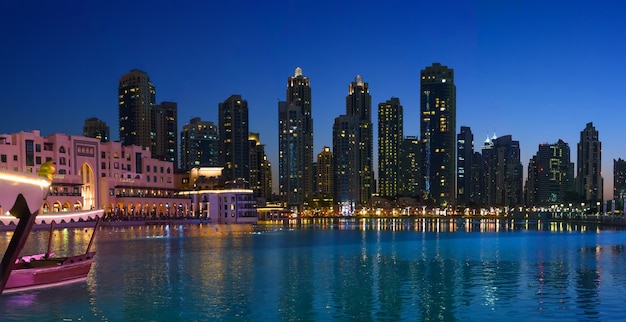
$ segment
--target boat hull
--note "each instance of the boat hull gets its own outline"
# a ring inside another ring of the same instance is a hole
[[[89,273],[94,260],[95,252],[63,258],[56,258],[37,260],[33,260],[27,263],[18,263],[12,270],[4,290],[4,293],[18,292],[40,288],[46,288],[85,280]]]

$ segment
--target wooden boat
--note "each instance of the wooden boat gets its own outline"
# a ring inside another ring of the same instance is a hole
[[[96,253],[90,250],[99,226],[99,222],[104,210],[94,210],[92,211],[80,211],[76,212],[39,215],[35,218],[35,223],[39,224],[50,223],[50,235],[48,245],[48,249],[46,253],[23,256],[18,258],[14,264],[9,277],[4,288],[4,293],[18,292],[40,288],[56,286],[75,282],[84,281],[89,273],[95,257]],[[77,221],[81,219],[86,220],[95,219],[95,226],[86,253],[63,257],[54,257],[51,251],[51,244],[53,231],[55,223]],[[0,221],[4,224],[10,224],[17,221],[15,217],[0,215]]]

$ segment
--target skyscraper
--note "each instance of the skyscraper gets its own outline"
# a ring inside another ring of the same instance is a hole
[[[576,180],[577,188],[576,190],[583,200],[593,207],[594,207],[603,200],[603,179],[601,175],[601,143],[599,140],[599,134],[591,122],[586,124],[585,130],[581,131],[580,138],[578,145],[577,168],[577,175]]]
[[[334,202],[341,207],[341,213],[344,215],[349,214],[355,210],[355,205],[360,203],[359,195],[360,189],[358,185],[359,179],[356,162],[358,153],[356,147],[358,143],[357,139],[360,120],[358,116],[354,115],[342,115],[334,119],[333,132],[333,169],[334,173],[333,178]]]
[[[512,140],[512,135],[506,135],[491,140],[487,140],[482,149],[482,157],[484,164],[484,182],[486,198],[486,206],[490,206],[511,207],[523,204],[523,170],[520,158],[520,150],[519,141]]]
[[[624,203],[625,198],[626,200],[626,161],[620,158],[616,160],[614,158],[614,166],[613,170],[614,174],[614,192],[613,196],[616,203],[619,209],[623,209]]]
[[[203,121],[198,117],[191,119],[188,124],[184,124],[181,134],[181,169],[185,170],[189,170],[194,167],[202,165],[207,166],[214,166],[219,165],[218,128],[213,122],[207,121]]]
[[[119,133],[120,141],[123,146],[136,145],[151,148],[153,147],[152,123],[153,111],[156,104],[156,91],[154,86],[146,73],[140,70],[134,69],[122,76],[119,81],[118,93],[119,105]]]
[[[178,168],[178,133],[177,110],[177,103],[173,102],[162,102],[154,107],[152,115],[152,128],[151,132],[152,136],[152,157],[160,160],[173,162],[174,167]]]
[[[401,191],[401,167],[402,145],[404,139],[403,132],[403,108],[398,98],[392,98],[384,103],[379,103],[378,108],[378,194],[383,197],[387,197],[394,198],[398,197]]]
[[[312,168],[313,160],[313,130],[312,107],[312,99],[310,81],[308,77],[302,75],[302,69],[297,67],[293,76],[288,78],[288,83],[286,93],[286,102],[292,102],[302,109],[301,140],[302,158],[300,161],[302,164],[302,187],[304,200],[310,199],[314,189],[313,182],[314,173]]]
[[[100,139],[101,142],[109,142],[110,138],[110,131],[109,127],[105,122],[98,119],[98,118],[93,117],[86,120],[85,121],[83,129],[83,134],[85,137],[96,138]]]
[[[560,139],[556,144],[540,144],[537,153],[529,162],[526,189],[528,205],[533,205],[546,206],[560,204],[568,201],[567,196],[570,191],[573,191],[574,183],[573,173],[574,165],[570,160],[570,150],[569,145]]]
[[[324,196],[333,196],[333,154],[329,146],[325,146],[322,150],[317,156],[317,180],[318,186],[315,193]]]
[[[224,181],[237,181],[242,182],[246,185],[249,185],[250,175],[250,167],[249,146],[248,139],[249,135],[248,106],[247,101],[242,99],[241,95],[232,95],[222,103],[219,103],[218,112],[219,128],[219,162],[224,168],[222,174]]]
[[[473,169],[472,164],[474,149],[474,138],[470,128],[465,126],[461,126],[460,132],[457,136],[457,204],[461,206],[468,206],[470,203],[470,199],[473,190],[472,181],[473,176],[471,172]]]
[[[434,204],[441,206],[453,205],[455,200],[456,164],[456,88],[454,84],[454,70],[435,62],[434,64],[421,71],[420,88],[420,133],[423,149],[422,161],[423,166],[424,198],[429,199]]]
[[[403,141],[402,147],[401,164],[401,190],[400,194],[404,197],[419,197],[420,193],[420,177],[421,179],[420,170],[420,152],[419,139],[415,136],[406,136]]]
[[[361,75],[357,75],[354,82],[349,85],[349,92],[346,98],[346,115],[356,117],[357,130],[353,148],[355,151],[353,165],[355,166],[354,170],[357,175],[356,180],[351,183],[358,188],[358,193],[355,201],[357,206],[366,206],[370,199],[374,188],[373,163],[373,130],[371,110],[371,96],[369,93],[368,83],[363,82]]]
[[[249,133],[250,159],[250,187],[254,192],[255,197],[266,200],[270,198],[271,194],[271,170],[268,178],[267,167],[269,167],[269,162],[265,153],[265,145],[261,143],[259,133],[251,132]]]
[[[303,205],[305,200],[305,194],[304,190],[305,182],[305,163],[307,163],[304,159],[304,137],[303,133],[304,127],[304,116],[302,107],[297,105],[296,102],[279,102],[278,108],[279,113],[279,194],[282,200],[292,207],[299,207]]]

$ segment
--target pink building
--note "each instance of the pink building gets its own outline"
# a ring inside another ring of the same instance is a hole
[[[138,146],[123,146],[118,142],[101,143],[99,139],[61,134],[54,134],[43,137],[36,131],[0,135],[0,170],[31,173],[36,172],[43,163],[50,160],[55,164],[56,171],[49,194],[39,213],[102,208],[110,217],[122,219],[182,217],[190,212],[191,199],[187,196],[175,195],[174,165],[170,162],[152,159],[150,151]]]

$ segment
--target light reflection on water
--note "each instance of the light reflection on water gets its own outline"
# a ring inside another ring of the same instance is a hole
[[[510,220],[408,219],[319,219],[273,225],[243,226],[193,225],[162,225],[127,227],[101,227],[94,249],[99,253],[87,281],[60,287],[17,294],[7,294],[0,297],[0,321],[36,320],[134,321],[249,320],[427,320],[450,321],[481,320],[559,320],[619,319],[626,289],[625,258],[626,232],[563,222],[515,222]],[[93,232],[89,229],[64,229],[54,233],[55,252],[65,254],[84,251]],[[48,231],[34,232],[26,246],[27,250],[45,249]],[[0,233],[0,249],[5,250],[10,233]]]

